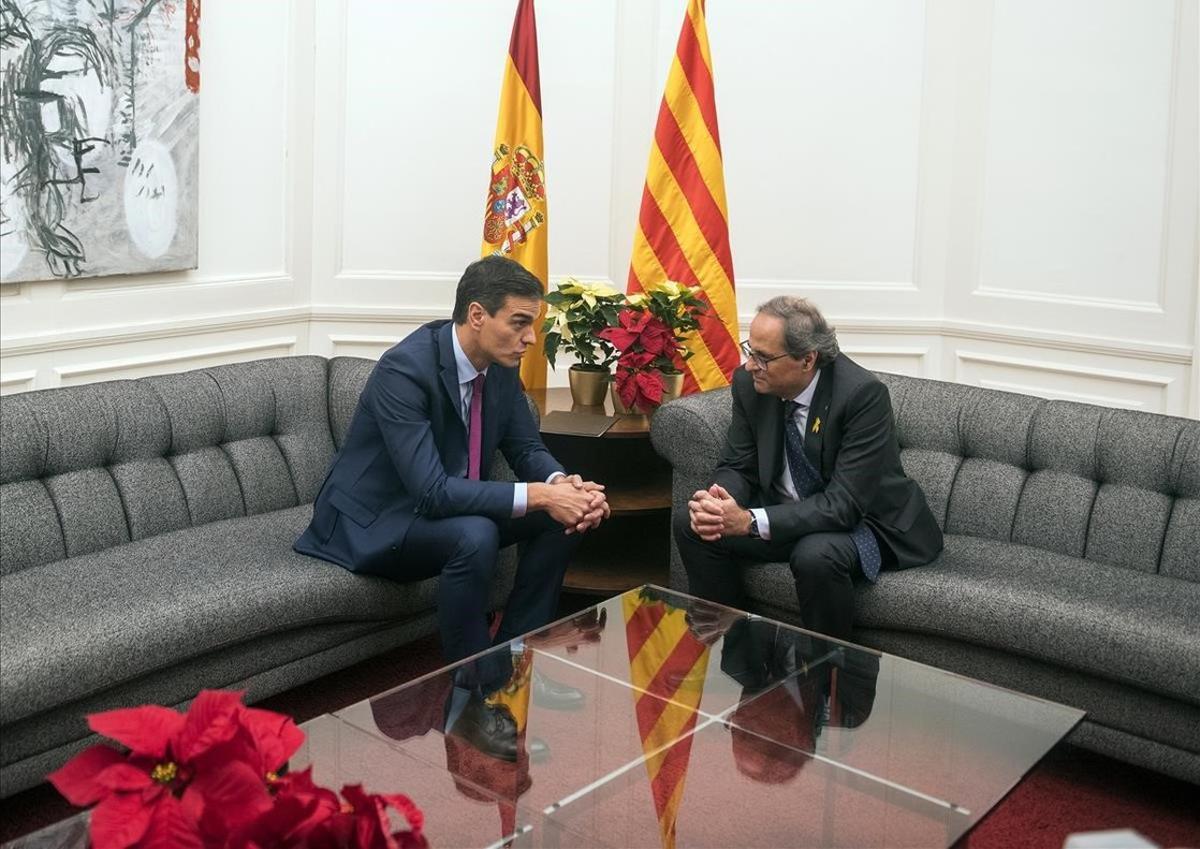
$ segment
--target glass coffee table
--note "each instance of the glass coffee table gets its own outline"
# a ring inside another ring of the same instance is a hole
[[[950,846],[984,816],[1082,717],[1084,712],[818,635],[662,588],[647,586],[620,595],[523,639],[313,721],[297,765],[313,764],[316,779],[329,787],[361,781],[373,792],[405,792],[424,809],[431,846],[655,847],[802,846]],[[500,697],[518,721],[518,752],[512,762],[444,729],[456,686],[508,663],[515,671]],[[582,704],[542,704],[534,676],[583,691]]]
[[[369,792],[407,794],[424,810],[426,835],[432,847],[707,847],[756,846],[949,847],[984,816],[1084,716],[1081,711],[846,643],[651,585],[626,592],[511,643],[302,725],[308,737],[289,768],[312,766],[316,782],[330,788],[361,782]],[[464,694],[493,688],[487,681],[504,685],[488,704],[502,703],[513,719],[503,735],[463,733]],[[18,842],[23,846],[71,845],[47,834],[48,842]],[[60,839],[73,828],[66,822],[57,828]]]

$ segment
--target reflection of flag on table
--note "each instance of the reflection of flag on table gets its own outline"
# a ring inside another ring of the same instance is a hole
[[[709,649],[693,636],[686,622],[684,610],[670,607],[661,601],[629,593],[622,597],[632,684],[644,692],[635,695],[635,711],[658,821],[663,849],[674,849],[676,833],[676,820],[683,793],[691,746],[690,736],[663,752],[656,751],[691,733],[695,725],[709,658]]]
[[[658,115],[634,242],[627,288],[630,294],[668,280],[702,287],[701,297],[711,307],[687,346],[693,355],[684,365],[685,393],[727,386],[739,362],[737,309],[712,67],[705,21],[704,0],[690,0]]]
[[[548,277],[547,222],[547,204],[543,163],[543,141],[536,25],[533,0],[519,0],[514,21],[502,85],[487,203],[484,216],[482,255],[500,254],[518,262],[540,280],[544,291]],[[520,375],[526,390],[546,386],[546,361],[542,347],[541,318],[535,322],[537,341],[521,360]]]

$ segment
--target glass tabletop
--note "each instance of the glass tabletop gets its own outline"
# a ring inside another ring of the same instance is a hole
[[[291,767],[313,766],[315,780],[328,786],[362,782],[370,792],[407,794],[425,811],[427,836],[433,846],[772,846],[949,846],[980,819],[1084,716],[1082,712],[660,588],[648,586],[620,595],[517,640],[304,725],[309,738]]]

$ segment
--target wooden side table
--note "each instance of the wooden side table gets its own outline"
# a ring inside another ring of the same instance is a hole
[[[597,529],[588,533],[569,569],[563,586],[571,591],[609,595],[649,583],[668,585],[671,496],[671,470],[669,464],[655,453],[649,440],[649,415],[623,415],[601,437],[542,431],[543,440],[553,455],[571,472],[605,485],[612,516]],[[543,419],[552,411],[615,415],[608,397],[604,407],[573,406],[569,387],[553,387],[529,392]]]

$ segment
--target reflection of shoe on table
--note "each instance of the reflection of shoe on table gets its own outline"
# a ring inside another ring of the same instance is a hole
[[[585,695],[581,690],[553,681],[535,670],[532,674],[532,697],[533,703],[541,707],[558,710],[575,710],[581,708],[585,701]]]
[[[535,763],[542,763],[548,760],[550,756],[550,748],[546,742],[541,738],[537,737],[533,737],[529,739],[527,747],[530,762]]]
[[[517,761],[517,729],[515,720],[505,707],[486,704],[478,695],[472,694],[456,717],[448,718],[445,734],[458,738],[482,753],[501,760],[512,762]]]

